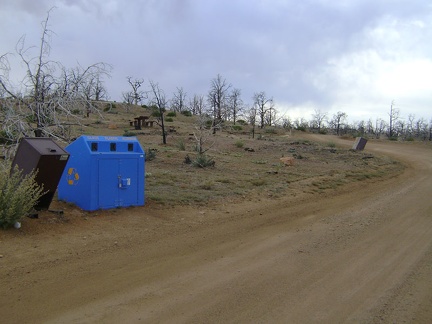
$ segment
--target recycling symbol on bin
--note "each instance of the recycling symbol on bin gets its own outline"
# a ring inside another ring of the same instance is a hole
[[[79,175],[76,169],[74,168],[69,168],[67,174],[67,179],[68,185],[76,185],[78,183],[79,179]]]

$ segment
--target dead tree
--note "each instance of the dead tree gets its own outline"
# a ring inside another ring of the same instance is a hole
[[[42,23],[42,31],[39,46],[33,47],[27,47],[25,43],[25,37],[21,37],[17,44],[16,49],[18,56],[26,70],[26,74],[20,86],[16,87],[8,76],[8,66],[4,64],[4,58],[1,66],[0,89],[7,98],[6,104],[2,110],[0,120],[4,120],[1,126],[2,131],[6,133],[10,140],[18,142],[19,138],[23,136],[51,136],[61,140],[68,141],[70,137],[69,127],[71,123],[70,119],[74,119],[74,123],[80,123],[80,117],[73,112],[79,107],[87,107],[90,100],[85,93],[86,86],[93,78],[109,75],[111,68],[107,63],[97,63],[85,68],[80,67],[70,70],[65,69],[60,62],[56,62],[49,59],[50,51],[50,38],[52,34],[48,27],[51,10],[48,11],[46,19]],[[37,54],[32,54],[35,49]],[[56,71],[61,71],[59,76]]]
[[[189,101],[189,109],[193,115],[197,115],[199,116],[203,114],[205,110],[205,100],[204,96],[195,94],[193,98]]]
[[[254,106],[256,111],[256,115],[260,118],[260,128],[264,128],[266,119],[266,115],[274,108],[273,98],[268,98],[265,93],[266,92],[258,92],[260,93],[255,93],[253,97]]]
[[[237,88],[234,88],[231,92],[228,99],[229,105],[229,114],[235,126],[237,119],[237,118],[242,111],[243,109],[243,102],[241,98],[241,90]]]
[[[213,121],[212,130],[213,128],[213,134],[216,134],[217,126],[221,124],[225,118],[226,114],[224,110],[227,106],[226,102],[228,94],[228,92],[231,87],[223,77],[218,73],[217,77],[211,80],[211,85],[210,90],[208,96],[208,100],[212,111]]]
[[[330,123],[333,128],[335,129],[337,135],[340,135],[340,129],[344,122],[347,117],[347,114],[343,112],[339,111],[333,116],[333,117]]]
[[[312,128],[317,128],[319,133],[320,131],[321,133],[321,128],[323,127],[325,122],[327,119],[327,114],[318,109],[315,109],[313,114],[312,117]]]
[[[214,141],[210,142],[210,140],[212,137],[212,133],[211,128],[207,127],[209,120],[209,118],[203,114],[203,115],[198,116],[197,121],[195,128],[194,137],[196,144],[196,150],[200,156],[204,154],[213,146],[215,142]]]
[[[256,119],[257,115],[257,110],[255,106],[254,106],[250,108],[247,113],[246,116],[248,120],[248,121],[252,127],[252,138],[255,138]]]
[[[389,114],[389,138],[392,138],[394,135],[394,130],[396,122],[399,119],[400,113],[399,109],[394,107],[394,101],[392,101]]]
[[[186,99],[187,95],[183,88],[177,88],[177,90],[173,95],[173,97],[171,101],[171,106],[172,110],[176,112],[180,112],[180,113],[186,109]]]
[[[143,84],[145,79],[133,79],[132,77],[128,76],[127,78],[128,82],[132,89],[132,90],[129,94],[129,95],[132,99],[134,105],[138,105],[142,100],[146,98],[146,92],[140,89]]]
[[[163,144],[167,144],[165,127],[164,124],[164,114],[166,110],[167,105],[167,101],[164,93],[157,83],[150,81],[150,85],[152,94],[151,104],[157,107],[159,111],[159,114],[157,124],[161,127],[162,133]]]

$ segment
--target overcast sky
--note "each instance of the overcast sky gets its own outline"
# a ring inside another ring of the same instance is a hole
[[[410,114],[430,120],[432,116],[432,2],[427,0],[58,0],[0,0],[0,55],[14,50],[18,39],[25,34],[27,45],[37,45],[41,34],[41,24],[50,8],[57,7],[51,13],[49,27],[54,33],[51,42],[51,58],[70,68],[79,64],[83,66],[105,61],[113,66],[112,77],[105,82],[112,100],[121,101],[122,92],[129,91],[126,76],[158,82],[169,98],[177,87],[182,87],[191,98],[195,94],[207,95],[211,80],[220,74],[234,87],[241,89],[243,102],[251,104],[253,93],[263,91],[274,99],[277,109],[292,118],[304,117],[309,120],[314,109],[327,113],[330,117],[338,111],[346,112],[351,121],[387,118],[392,100],[405,118]]]

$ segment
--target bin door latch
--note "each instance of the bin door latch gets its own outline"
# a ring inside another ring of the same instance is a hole
[[[118,179],[119,179],[118,185],[119,183],[119,188],[125,189],[129,187],[131,184],[131,179],[129,178],[123,178],[119,177]]]

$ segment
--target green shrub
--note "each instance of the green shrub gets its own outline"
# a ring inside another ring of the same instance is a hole
[[[146,150],[145,161],[150,161],[155,159],[156,157],[156,150],[149,148],[148,148],[147,152]]]
[[[235,146],[239,148],[242,148],[244,146],[244,142],[242,140],[238,140],[235,142]]]
[[[244,120],[237,120],[236,122],[241,125],[245,125],[248,123]]]
[[[192,112],[191,111],[183,110],[185,111],[181,111],[181,114],[187,117],[191,117],[192,116]]]
[[[10,170],[10,163],[2,163],[0,166],[0,227],[7,228],[12,226],[19,221],[31,211],[43,194],[43,188],[38,185],[35,180],[36,175],[35,171],[27,175],[23,175],[16,165],[12,173]]]
[[[215,161],[213,160],[209,157],[204,154],[198,154],[196,158],[192,163],[193,166],[203,168],[213,166],[215,165]]]
[[[129,137],[136,136],[136,133],[128,130],[124,130],[123,136],[125,137]]]
[[[166,116],[169,117],[176,117],[176,112],[172,111],[173,112],[168,112]]]
[[[174,121],[173,118],[169,117],[166,117],[165,120],[167,122],[173,122]]]
[[[177,146],[180,151],[185,151],[186,149],[186,145],[183,139],[181,139],[177,141]]]
[[[238,125],[234,125],[233,124],[232,129],[236,131],[240,131],[244,128],[242,126]]]

